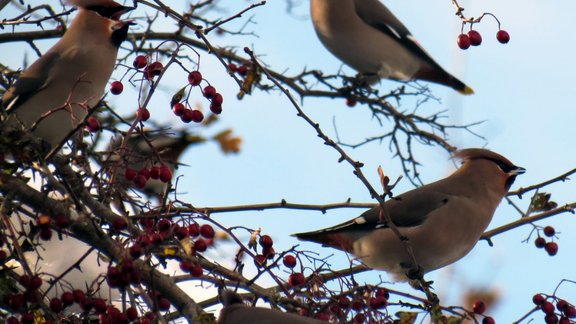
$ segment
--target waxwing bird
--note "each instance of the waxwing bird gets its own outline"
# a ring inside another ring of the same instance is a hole
[[[418,267],[413,265],[404,245],[386,224],[381,215],[379,205],[365,212],[360,216],[349,221],[332,227],[312,232],[293,234],[300,240],[316,242],[351,253],[370,267],[384,270],[392,274],[396,280],[407,281],[406,273],[412,269],[418,269],[421,274],[446,266],[460,259],[470,252],[489,224],[498,205],[513,183],[517,175],[526,172],[523,168],[516,166],[506,158],[496,153],[483,149],[472,148],[456,152],[455,157],[462,160],[462,167],[446,178],[407,192],[386,201],[386,210],[392,221],[403,235],[410,241]]]
[[[419,44],[406,27],[378,0],[311,0],[311,16],[316,33],[325,47],[343,62],[356,70],[362,75],[373,81],[379,78],[387,78],[404,81],[415,80],[424,80],[448,86],[463,94],[474,94],[472,89],[447,72],[437,63],[430,56]]]
[[[28,68],[3,96],[1,106],[7,115],[1,127],[22,128],[33,130],[34,134],[50,144],[53,148],[65,141],[70,134],[86,116],[88,109],[93,107],[100,101],[115,64],[119,46],[127,37],[128,28],[132,23],[118,20],[122,14],[132,9],[107,0],[76,0],[71,3],[78,6],[78,11],[70,26],[61,39]]]
[[[314,324],[327,323],[325,322],[306,317],[271,309],[258,307],[251,307],[244,304],[241,297],[231,291],[227,290],[223,292],[222,296],[224,307],[221,311],[218,321],[219,324],[245,324],[249,323],[268,324]]]
[[[169,135],[161,133],[144,132],[144,134],[136,133],[131,134],[131,135],[123,147],[124,136],[117,136],[111,143],[109,147],[111,154],[108,165],[115,175],[116,181],[125,187],[130,187],[138,190],[149,196],[163,197],[168,184],[158,179],[149,178],[144,187],[138,187],[132,182],[127,180],[125,176],[126,169],[128,168],[138,172],[143,169],[149,170],[153,167],[159,168],[166,165],[173,175],[179,164],[179,159],[182,154],[190,145],[205,142],[204,138],[183,131],[176,135]]]

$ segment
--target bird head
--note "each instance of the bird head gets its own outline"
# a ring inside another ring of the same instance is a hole
[[[126,13],[136,8],[132,7],[127,7],[119,4],[111,0],[69,0],[70,4],[79,8],[93,11],[97,13],[101,16],[116,21],[120,20],[121,16]]]
[[[507,158],[497,153],[485,149],[472,148],[468,149],[465,149],[458,151],[454,154],[454,157],[462,160],[462,163],[466,165],[468,162],[475,161],[487,161],[491,163],[485,166],[494,169],[494,165],[497,167],[496,171],[498,176],[504,180],[504,186],[507,192],[514,182],[517,175],[525,173],[526,169],[515,165]]]

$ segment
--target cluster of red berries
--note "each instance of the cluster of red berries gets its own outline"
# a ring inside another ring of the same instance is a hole
[[[275,251],[273,247],[273,239],[268,235],[262,235],[259,239],[259,244],[262,248],[261,254],[255,255],[254,260],[255,264],[258,268],[265,267],[268,259],[271,260],[275,257]]]
[[[107,271],[106,278],[109,286],[113,288],[123,288],[128,286],[131,284],[139,284],[141,280],[141,273],[135,270],[132,260],[126,259],[119,262],[117,266],[110,266]]]
[[[540,294],[535,294],[532,299],[533,303],[540,308],[545,315],[545,323],[549,324],[551,323],[570,324],[572,319],[576,318],[576,307],[564,300],[554,297],[553,298],[556,303],[556,308],[553,303],[547,300],[548,298]]]
[[[479,46],[482,42],[482,36],[478,31],[474,30],[470,30],[467,34],[460,34],[457,39],[457,43],[459,47],[463,50],[467,49],[471,46]],[[500,43],[505,44],[509,42],[510,38],[509,33],[504,30],[499,30],[496,35],[496,38]]]
[[[174,102],[172,108],[173,113],[181,119],[185,123],[193,122],[198,123],[202,122],[204,118],[202,111],[195,109],[190,109],[180,102]],[[202,91],[203,96],[210,101],[210,110],[215,114],[220,114],[222,111],[223,96],[215,90],[217,89],[211,85],[207,85]],[[200,71],[193,71],[188,74],[188,83],[193,87],[199,86],[204,79]]]
[[[163,64],[159,61],[149,62],[148,57],[144,55],[139,55],[134,59],[133,63],[133,67],[137,70],[143,69],[144,78],[147,80],[153,80],[155,76],[159,76],[163,72],[164,68]]]
[[[552,241],[547,242],[545,238],[540,236],[539,236],[535,239],[534,243],[537,248],[544,248],[547,253],[551,256],[553,256],[557,254],[558,250],[558,245],[556,242]],[[543,230],[544,235],[548,237],[554,237],[556,233],[555,229],[551,226],[546,226]]]
[[[137,171],[131,168],[126,168],[124,175],[125,179],[132,182],[136,188],[142,189],[146,187],[147,183],[150,179],[159,180],[165,183],[169,183],[172,178],[172,173],[169,167],[162,163],[159,167],[155,165],[149,168],[145,167]]]
[[[43,214],[40,214],[36,220],[36,224],[40,230],[39,235],[40,238],[45,241],[49,241],[52,237],[52,223],[59,229],[64,229],[70,225],[69,220],[66,216],[62,215],[56,216],[53,222],[51,217]]]
[[[247,75],[250,68],[246,65],[243,64],[239,66],[233,63],[229,63],[228,68],[229,66],[230,71],[234,72],[243,77],[244,77]]]
[[[379,288],[369,295],[364,294],[356,296],[352,300],[345,296],[341,296],[337,299],[333,299],[328,311],[337,318],[345,318],[346,314],[351,310],[357,313],[352,319],[353,323],[366,323],[366,312],[377,311],[386,308],[388,305],[389,293],[387,289],[383,288]]]
[[[486,311],[486,304],[482,301],[477,301],[473,304],[472,308],[474,313],[481,315]],[[482,324],[495,324],[495,319],[489,316],[485,316],[482,320]]]

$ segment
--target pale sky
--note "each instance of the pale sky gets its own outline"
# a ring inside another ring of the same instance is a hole
[[[571,78],[576,72],[572,26],[576,2],[568,0],[548,1],[502,1],[462,2],[468,16],[479,16],[484,10],[495,14],[512,37],[510,43],[503,45],[496,41],[497,24],[489,17],[476,27],[484,38],[482,46],[462,51],[455,45],[460,26],[450,1],[388,0],[387,4],[435,59],[449,71],[474,88],[476,95],[464,97],[450,89],[434,85],[429,86],[442,102],[428,102],[419,111],[432,113],[446,109],[447,123],[485,122],[472,129],[487,139],[481,140],[463,131],[450,132],[451,143],[461,148],[483,146],[506,156],[515,163],[526,168],[528,172],[518,178],[513,189],[547,180],[574,167],[576,160],[574,147],[576,110],[573,103],[574,84]],[[230,127],[243,138],[242,153],[236,156],[223,156],[213,143],[188,150],[183,162],[191,166],[180,168],[179,173],[185,175],[180,184],[183,198],[198,207],[275,202],[285,199],[290,202],[317,204],[340,202],[350,198],[355,202],[371,202],[368,191],[353,174],[350,166],[337,161],[338,155],[317,138],[313,129],[298,117],[287,99],[278,92],[264,93],[258,91],[240,101],[236,100],[237,87],[227,76],[223,68],[203,52],[200,71],[224,94],[224,109],[220,123],[207,133]],[[559,231],[559,254],[552,258],[529,243],[522,243],[533,227],[525,226],[495,237],[493,248],[482,242],[466,257],[447,269],[433,272],[425,278],[435,281],[435,287],[444,305],[458,304],[461,288],[485,288],[499,290],[502,303],[488,313],[499,323],[509,323],[521,317],[532,308],[531,297],[537,292],[551,293],[562,278],[576,280],[573,272],[576,242],[576,228],[572,214],[563,214],[537,224],[552,225]],[[251,47],[272,70],[295,74],[305,69],[322,69],[326,74],[336,73],[342,65],[318,42],[308,16],[308,1],[300,1],[292,16],[287,14],[285,2],[276,0],[254,10],[226,26],[230,29],[241,28],[250,16],[254,23],[246,26],[244,31],[253,32],[259,37],[220,37],[213,33],[208,38],[216,44],[230,44]],[[357,216],[362,210],[344,209],[326,213],[284,210],[219,214],[216,219],[227,226],[242,225],[262,230],[274,238],[277,251],[301,243],[287,234],[323,228]],[[335,137],[334,124],[342,141],[354,143],[383,132],[365,107],[347,108],[343,100],[305,98],[302,107],[331,136]],[[380,164],[391,177],[402,174],[398,161],[393,159],[387,145],[374,143],[347,152],[355,159],[365,163],[364,171],[375,187],[378,182],[376,169]],[[454,171],[454,164],[443,149],[417,146],[422,178],[426,183],[441,178]],[[168,113],[167,103],[172,93],[156,95],[149,107],[153,117],[181,126],[178,120]],[[575,201],[574,184],[569,181],[546,189],[560,205]],[[326,256],[332,254],[334,268],[346,267],[347,259],[344,253],[310,244],[301,244],[302,248],[313,249]],[[489,228],[505,224],[518,218],[518,214],[503,201]],[[221,0],[222,17],[236,12],[253,2]],[[121,97],[108,97],[113,105],[130,108],[138,105],[128,88]],[[0,62],[10,63],[12,68],[18,68],[23,61],[11,51],[0,51]],[[164,87],[175,90],[186,83],[185,74],[177,72]],[[567,285],[560,289],[561,297],[576,303],[575,285]],[[3,47],[28,52],[29,60],[35,56],[30,49],[20,45]],[[396,190],[396,194],[414,188],[404,179]],[[379,86],[383,92],[400,84],[383,80]],[[383,272],[374,271],[364,279],[375,283]],[[400,108],[411,110],[414,102],[406,99]],[[407,286],[397,284],[392,287],[416,293]],[[529,200],[528,195],[519,203],[524,209]],[[131,15],[142,18],[141,7]],[[533,316],[538,323],[544,317],[538,313]],[[112,77],[120,78],[124,71],[120,69]],[[353,76],[354,71],[344,66],[344,71]],[[39,43],[50,47],[52,40]],[[133,29],[143,31],[143,24]]]

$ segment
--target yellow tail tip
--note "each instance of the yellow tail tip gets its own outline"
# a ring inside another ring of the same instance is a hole
[[[462,94],[467,95],[471,95],[475,93],[473,89],[470,87],[465,85],[464,89],[459,90],[457,91],[461,93]]]

